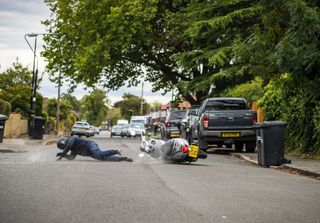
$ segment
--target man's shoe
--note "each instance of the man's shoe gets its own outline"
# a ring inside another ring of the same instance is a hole
[[[133,159],[129,158],[127,158],[126,161],[129,162],[133,162]]]
[[[121,157],[120,160],[121,161],[133,162],[133,159],[126,157]]]
[[[117,151],[116,149],[116,154],[120,155],[121,157],[122,153],[122,149],[118,149]]]

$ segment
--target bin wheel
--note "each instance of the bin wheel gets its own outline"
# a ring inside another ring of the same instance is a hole
[[[241,142],[236,142],[235,145],[235,151],[238,152],[242,152],[243,148],[243,145],[245,145]]]
[[[255,152],[256,142],[247,142],[246,145],[246,152],[249,153],[254,153]]]

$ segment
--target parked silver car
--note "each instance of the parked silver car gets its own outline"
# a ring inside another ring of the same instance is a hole
[[[116,125],[112,127],[111,132],[111,136],[110,134],[111,137],[116,136],[122,136],[122,127],[117,125]]]
[[[79,136],[83,135],[88,137],[93,136],[94,136],[94,130],[92,126],[87,122],[83,121],[77,121],[73,126],[71,131],[71,135],[79,135]]]
[[[130,137],[134,137],[138,136],[145,135],[146,132],[145,127],[143,124],[137,123],[133,123],[135,124],[129,124],[129,127],[127,132],[127,136]]]

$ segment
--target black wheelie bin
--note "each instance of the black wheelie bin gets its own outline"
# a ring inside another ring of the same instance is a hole
[[[285,141],[285,131],[287,123],[283,121],[270,121],[268,122],[264,122],[256,126],[257,132],[257,142],[258,164],[261,166],[267,167],[272,166],[278,166],[286,163],[290,163],[290,160],[288,160],[284,157]]]

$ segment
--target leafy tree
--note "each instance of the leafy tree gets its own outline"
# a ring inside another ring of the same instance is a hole
[[[10,103],[4,100],[0,99],[0,114],[5,114],[3,115],[9,116],[11,111],[11,107]]]
[[[67,120],[66,128],[70,130],[74,124],[76,122],[77,118],[74,114],[69,114]]]
[[[157,101],[150,104],[150,109],[155,110],[156,110],[160,109],[161,103]]]
[[[67,120],[68,116],[70,113],[72,109],[72,107],[67,101],[61,100],[60,105],[60,109],[59,116],[60,120]],[[54,99],[49,99],[46,105],[46,111],[48,115],[49,116],[54,118],[56,117],[57,107],[57,99],[53,98]]]
[[[320,83],[320,46],[319,42],[320,28],[319,2],[315,1],[311,1],[297,0],[293,1],[285,0],[280,0],[275,2],[264,2],[263,25],[265,26],[257,32],[254,37],[256,41],[252,44],[252,48],[248,49],[254,59],[257,54],[264,55],[264,64],[268,64],[269,73],[267,73],[265,80],[271,79],[272,81],[266,86],[266,93],[260,102],[266,112],[266,118],[270,120],[281,119],[288,121],[287,132],[287,142],[289,149],[295,150],[304,153],[320,153],[319,147],[320,141],[318,132],[319,126],[317,122],[318,108],[320,99],[320,95],[319,91],[315,91],[318,87]],[[262,44],[265,48],[259,49],[253,46]],[[278,75],[287,72],[287,75]]]
[[[241,97],[246,99],[246,100],[249,104],[255,101],[256,102],[264,95],[264,91],[262,85],[263,80],[261,78],[257,77],[255,79],[246,83],[242,84],[239,85],[231,89],[226,90],[226,91],[221,93],[222,96],[237,97]]]
[[[120,108],[116,108],[108,110],[107,115],[107,119],[109,123],[110,126],[115,125],[117,121],[117,120],[122,119]]]
[[[61,95],[61,99],[66,101],[71,105],[73,110],[77,112],[81,111],[80,110],[80,102],[76,97],[71,95],[71,94],[64,93]]]
[[[47,47],[43,55],[48,59],[48,69],[53,73],[61,68],[63,74],[74,82],[85,82],[89,87],[98,83],[109,89],[116,89],[129,81],[129,86],[136,85],[140,81],[141,74],[146,71],[144,78],[152,83],[154,91],[162,89],[170,91],[172,87],[182,81],[192,80],[192,75],[196,76],[199,72],[195,70],[189,72],[179,69],[178,62],[172,59],[173,55],[179,52],[186,44],[179,39],[179,30],[168,31],[169,25],[165,23],[170,15],[185,6],[191,1],[145,0],[130,0],[118,1],[108,0],[95,2],[88,0],[75,1],[45,0],[55,15],[55,19],[44,21],[49,32],[53,32],[57,35],[46,36]],[[187,99],[194,101],[190,94],[183,89],[179,89]]]
[[[137,96],[133,95],[129,93],[125,93],[123,96],[123,100],[115,103],[114,106],[116,108],[120,108],[121,114],[121,116],[128,120],[129,120],[132,115],[140,115],[141,109],[141,98]],[[149,111],[150,107],[150,106],[143,98],[143,114],[145,114]]]
[[[11,104],[11,109],[12,111],[21,113],[23,116],[28,117],[30,114],[31,83],[32,75],[28,68],[23,66],[18,59],[12,65],[12,66],[5,71],[0,74],[0,97]],[[42,97],[38,92],[36,95],[36,105],[35,103],[36,108],[35,115],[42,115]]]
[[[261,1],[251,0],[219,0],[215,1],[193,1],[183,10],[173,15],[172,23],[173,27],[182,27],[182,37],[185,47],[173,56],[187,72],[192,71],[194,79],[180,82],[181,87],[190,92],[200,92],[204,95],[201,99],[207,96],[212,86],[215,86],[214,95],[217,96],[226,89],[230,88],[253,79],[255,74],[252,72],[251,65],[246,57],[243,56],[245,50],[250,42],[246,42],[261,22],[261,14],[262,10]],[[173,31],[178,29],[171,28]]]
[[[94,125],[97,126],[101,125],[101,124],[105,119],[108,108],[105,103],[109,102],[105,92],[104,91],[99,89],[96,89],[92,91],[90,95],[84,96],[83,100],[82,98],[82,103],[86,118],[89,123]]]
[[[12,108],[12,111],[21,113],[23,116],[28,117],[30,114],[30,103],[31,87],[29,86],[21,85],[17,85],[15,86],[7,87],[5,91],[1,91],[0,93],[0,97],[10,103]],[[42,98],[41,94],[37,93],[36,96],[36,102],[35,106],[36,106],[35,114],[37,115],[41,115],[42,113]]]
[[[31,86],[32,79],[32,75],[28,68],[23,66],[20,62],[19,62],[18,57],[15,62],[11,65],[13,66],[9,68],[6,71],[1,73],[0,76],[0,90],[5,90],[10,87],[18,85]]]

